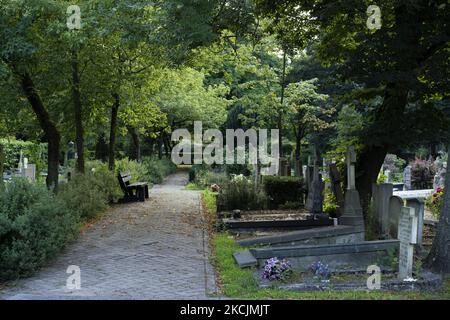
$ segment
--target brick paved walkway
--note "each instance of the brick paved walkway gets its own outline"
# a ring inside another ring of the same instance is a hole
[[[149,200],[144,203],[125,204],[115,206],[98,222],[87,230],[54,261],[32,278],[20,280],[17,284],[0,292],[0,298],[5,299],[189,299],[204,299],[216,291],[212,267],[208,262],[207,241],[200,209],[200,192],[182,190],[187,181],[187,172],[179,172],[168,177],[162,185],[158,185],[151,189]],[[69,265],[78,265],[81,269],[81,290],[68,290],[65,285],[68,275],[66,271]]]

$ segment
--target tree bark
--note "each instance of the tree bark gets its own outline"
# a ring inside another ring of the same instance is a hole
[[[72,93],[74,108],[75,123],[76,139],[75,137],[77,154],[76,170],[80,173],[85,173],[84,141],[84,132],[82,120],[82,108],[80,86],[80,82],[78,62],[78,55],[74,49],[72,52],[72,61],[71,65],[72,71]]]
[[[396,147],[396,139],[405,132],[400,130],[405,109],[407,102],[408,91],[406,85],[399,83],[390,83],[386,86],[384,99],[383,103],[375,115],[374,121],[371,127],[367,133],[366,140],[376,141],[367,144],[358,158],[356,180],[356,187],[359,192],[362,207],[365,215],[367,215],[368,210],[372,193],[372,184],[376,183],[378,175],[387,154],[391,149]]]
[[[141,157],[141,152],[139,135],[136,129],[132,126],[127,126],[128,132],[129,132],[132,139],[133,149],[133,153],[132,158],[137,161],[140,161]]]
[[[280,157],[283,157],[283,153],[282,136],[282,110],[284,102],[285,94],[286,65],[287,61],[287,55],[286,50],[283,50],[283,62],[282,69],[281,86],[280,107],[278,114],[277,124],[279,132],[279,151]]]
[[[436,272],[448,274],[450,273],[450,157],[447,162],[447,167],[444,192],[443,203],[436,235],[433,241],[433,244],[430,252],[425,261],[425,266]],[[450,151],[450,142],[448,151]]]
[[[114,100],[114,103],[111,110],[110,130],[109,149],[109,170],[114,172],[115,168],[115,153],[116,135],[117,125],[118,113],[120,105],[120,98],[118,94],[114,92],[113,96]]]
[[[4,149],[3,145],[0,145],[0,184],[3,184],[3,180],[4,164],[5,158]]]
[[[45,134],[48,144],[48,174],[46,180],[47,187],[57,193],[58,185],[59,166],[60,146],[60,134],[55,124],[51,121],[50,116],[45,107],[30,75],[27,73],[20,73],[14,68],[15,75],[19,76],[21,87],[37,118],[41,127]]]

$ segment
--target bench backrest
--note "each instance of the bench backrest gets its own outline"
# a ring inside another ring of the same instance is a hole
[[[118,177],[119,183],[122,189],[126,190],[126,188],[130,183],[131,178],[132,178],[130,173],[128,172],[125,173],[119,172]]]

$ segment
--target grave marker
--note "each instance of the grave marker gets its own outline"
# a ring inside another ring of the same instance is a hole
[[[405,169],[403,174],[404,184],[404,190],[407,191],[412,189],[411,184],[411,167],[409,164]]]
[[[340,224],[347,225],[364,225],[362,207],[361,207],[359,194],[355,187],[355,171],[356,155],[354,147],[351,145],[348,149],[346,158],[347,164],[347,189],[345,195],[345,202],[344,213],[339,220]]]
[[[389,200],[389,229],[390,237],[394,239],[398,239],[398,228],[402,207],[404,206],[404,202],[403,199],[397,196],[391,196]]]
[[[314,162],[312,182],[310,183],[310,187],[308,191],[308,196],[306,204],[306,209],[308,209],[311,213],[316,214],[323,212],[323,190],[324,186],[321,175],[319,173],[319,169],[315,147],[314,149],[313,164]]]
[[[413,262],[414,246],[417,242],[417,226],[418,222],[417,215],[414,209],[407,207],[403,207],[401,212],[398,229],[398,238],[400,242],[399,259],[399,279],[404,280],[412,277]]]

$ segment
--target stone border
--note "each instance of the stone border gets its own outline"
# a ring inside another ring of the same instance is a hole
[[[236,241],[237,244],[243,247],[270,245],[272,246],[277,245],[288,245],[295,244],[295,242],[306,241],[311,241],[309,242],[324,240],[332,240],[336,243],[338,237],[356,235],[361,242],[364,241],[364,228],[357,226],[329,226],[325,227],[303,230],[291,232],[283,234],[244,239]]]
[[[256,229],[294,229],[301,230],[315,228],[319,227],[332,226],[334,223],[332,219],[302,220],[270,220],[248,221],[241,221],[233,219],[224,219],[223,221],[227,228],[231,230],[248,230],[248,231]]]
[[[377,290],[369,290],[366,284],[362,284],[357,282],[353,282],[334,284],[317,282],[288,284],[277,286],[277,288],[290,291],[302,292],[311,291],[372,291],[394,292],[403,291],[436,291],[442,289],[442,278],[435,274],[429,272],[423,273],[423,279],[412,282],[397,280],[391,280],[385,281],[381,280],[381,289]],[[273,287],[269,284],[264,283],[259,285],[260,288],[265,289]]]
[[[323,255],[344,254],[355,254],[365,252],[373,252],[398,248],[399,244],[399,240],[380,240],[378,241],[372,241],[350,244],[321,245],[309,246],[297,246],[273,248],[250,249],[250,251],[256,259],[268,259],[272,257],[285,258]]]

